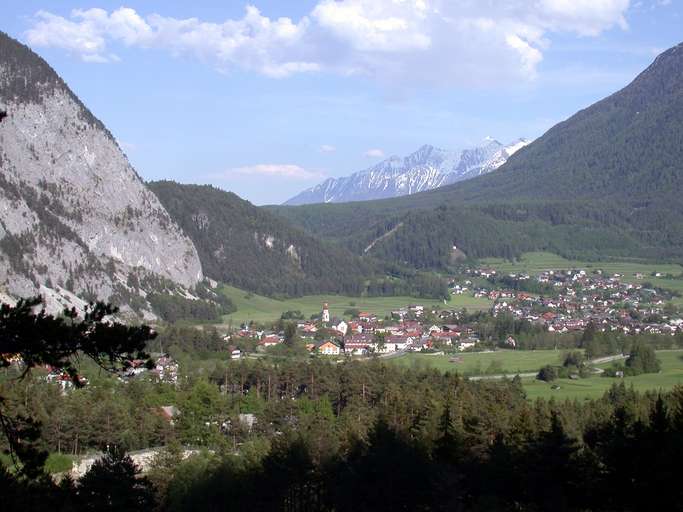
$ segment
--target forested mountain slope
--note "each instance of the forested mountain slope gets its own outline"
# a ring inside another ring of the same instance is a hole
[[[365,281],[374,274],[374,266],[340,247],[320,241],[265,210],[256,207],[236,195],[210,186],[184,185],[169,181],[159,181],[148,184],[174,219],[193,241],[198,251],[206,276],[251,291],[269,295],[276,294],[299,295],[310,293],[332,292],[359,294],[364,289]]]
[[[556,125],[494,172],[464,182],[401,198],[344,205],[316,205],[291,208],[273,207],[273,211],[321,236],[359,241],[355,250],[401,224],[400,229],[373,246],[372,255],[391,261],[400,261],[418,267],[442,267],[448,265],[453,244],[470,256],[514,256],[526,250],[549,250],[573,257],[629,257],[683,260],[683,200],[679,192],[683,187],[683,45],[677,45],[662,54],[627,87]],[[425,253],[425,243],[433,248]]]

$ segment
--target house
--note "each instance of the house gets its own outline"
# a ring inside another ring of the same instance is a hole
[[[345,342],[345,353],[358,356],[367,354],[371,343],[367,341],[355,341],[351,340]]]
[[[332,341],[328,340],[327,341],[323,341],[318,344],[317,348],[320,354],[327,355],[339,355],[341,351],[340,346],[336,343]]]
[[[422,330],[422,324],[416,321],[404,321],[401,326],[404,332],[413,331],[413,332]]]
[[[175,421],[173,420],[179,415],[179,411],[180,412],[176,406],[172,405],[166,406],[159,406],[158,411],[159,415],[169,423],[173,425]]]
[[[412,341],[412,337],[406,336],[389,336],[385,342],[386,351],[399,351],[404,350],[410,345]]]
[[[152,372],[158,379],[159,381],[177,384],[178,378],[179,366],[177,362],[167,355],[163,355],[156,360],[156,365]]]
[[[354,321],[350,322],[349,321],[347,333],[351,334],[355,333],[360,334],[363,332],[363,326],[358,322],[352,322]]]
[[[283,341],[277,336],[273,335],[267,335],[269,336],[265,336],[259,341],[259,345],[260,345],[267,348],[268,347],[274,346],[279,344]]]
[[[303,332],[306,333],[313,333],[317,332],[318,329],[317,328],[313,323],[308,322],[304,324],[303,328]]]
[[[336,331],[340,332],[342,336],[346,336],[348,329],[348,324],[342,320],[342,321],[339,322],[335,328]]]
[[[233,359],[240,359],[241,357],[241,353],[240,349],[233,349],[230,353],[230,358]]]
[[[401,320],[406,316],[408,315],[408,310],[406,309],[398,309],[400,310],[395,310],[391,312],[392,317],[401,319]]]
[[[475,346],[478,340],[471,338],[467,338],[467,339],[460,341],[458,345],[458,350],[462,351],[471,348]]]
[[[451,345],[453,339],[458,337],[454,332],[450,331],[441,331],[437,332],[431,332],[429,333],[432,339],[446,345]]]

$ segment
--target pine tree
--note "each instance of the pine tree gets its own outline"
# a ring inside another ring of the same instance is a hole
[[[107,452],[102,458],[95,461],[86,474],[79,479],[77,488],[78,502],[82,510],[103,511],[142,510],[148,510],[153,508],[155,503],[153,486],[147,478],[139,475],[140,470],[128,455],[114,448]]]

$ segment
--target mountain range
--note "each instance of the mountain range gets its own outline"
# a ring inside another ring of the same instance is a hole
[[[272,296],[322,293],[427,295],[441,296],[441,281],[430,272],[448,270],[457,259],[495,256],[513,259],[525,251],[546,250],[572,258],[595,260],[608,258],[683,261],[683,61],[683,43],[664,52],[628,86],[553,127],[532,143],[521,140],[506,147],[490,139],[481,147],[454,153],[427,146],[404,158],[391,158],[368,170],[330,184],[328,188],[291,201],[317,203],[258,208],[230,193],[208,186],[182,185],[171,182],[143,183],[112,136],[46,62],[22,44],[0,32],[0,300],[42,293],[53,309],[84,305],[86,300],[106,299],[148,319],[161,309],[177,318],[187,311],[207,312],[202,303],[227,306],[212,290],[218,281]]]
[[[658,55],[652,64],[623,89],[579,112],[553,127],[494,171],[469,180],[404,197],[348,204],[325,204],[271,207],[272,211],[300,225],[313,234],[343,243],[357,253],[416,267],[447,268],[452,260],[453,246],[473,258],[492,256],[511,258],[532,250],[544,250],[582,259],[631,258],[683,261],[683,129],[683,43]]]
[[[372,200],[402,196],[421,192],[468,179],[493,171],[506,162],[509,157],[530,143],[527,139],[519,139],[506,146],[495,140],[488,137],[481,145],[458,152],[445,150],[429,145],[424,145],[406,157],[393,156],[365,170],[357,172],[347,177],[331,178],[316,186],[308,189],[285,202],[286,205],[297,205],[317,203],[335,203]]]

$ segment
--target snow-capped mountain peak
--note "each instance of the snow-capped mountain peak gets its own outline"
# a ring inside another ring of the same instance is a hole
[[[393,156],[369,168],[341,178],[329,178],[322,183],[303,192],[284,203],[290,205],[317,203],[358,201],[394,197],[416,193],[471,178],[497,169],[514,153],[529,143],[526,139],[519,139],[505,146],[491,137],[486,137],[481,145],[458,152],[446,150],[426,144],[405,157]]]

